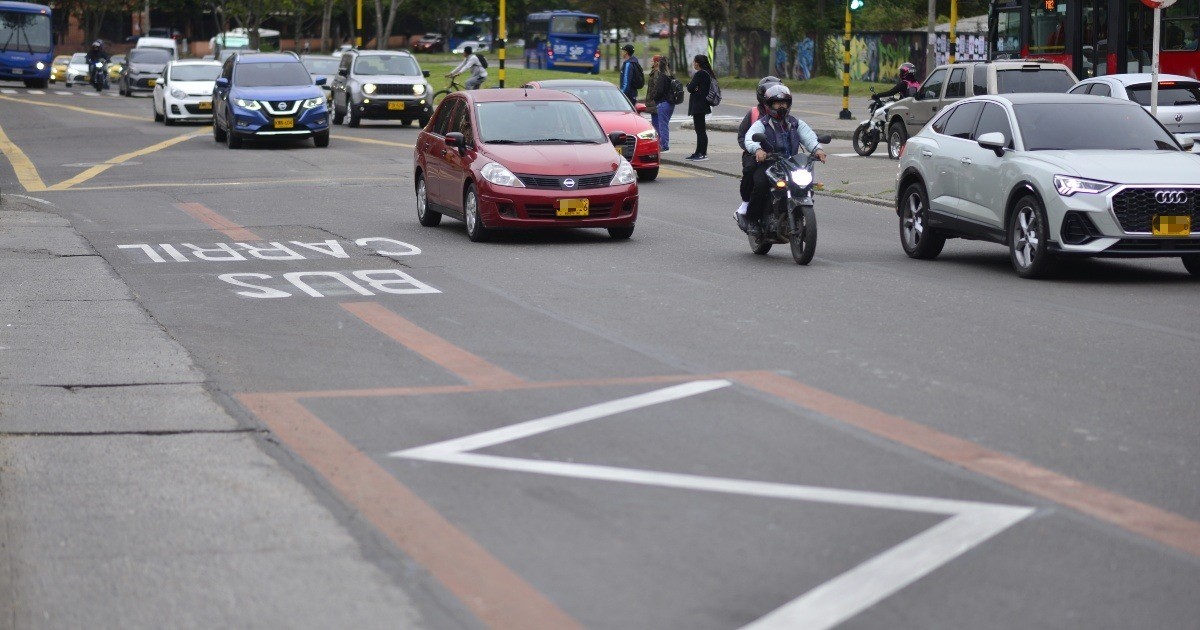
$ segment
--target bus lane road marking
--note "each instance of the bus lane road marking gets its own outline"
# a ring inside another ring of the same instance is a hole
[[[235,397],[317,472],[331,482],[340,494],[413,559],[429,558],[431,574],[444,582],[460,575],[424,547],[422,541],[453,525],[437,515],[438,527],[431,530],[401,507],[382,505],[386,487],[435,514],[430,507],[304,407],[304,400],[415,396],[586,387],[679,384],[696,394],[717,390],[731,382],[960,467],[1035,496],[1045,498],[1177,550],[1200,557],[1200,523],[1078,481],[1008,455],[831,394],[771,371],[741,371],[706,375],[669,375],[534,382],[515,378],[506,386],[501,379],[479,384],[251,393],[238,393]],[[728,479],[480,455],[468,451],[482,446],[598,418],[615,411],[676,396],[661,390],[624,399],[479,434],[395,452],[399,456],[534,473],[801,500],[944,514],[948,519],[816,588],[755,622],[749,628],[831,627],[870,606],[1027,517],[1034,510],[1025,507]],[[470,353],[451,361],[449,353],[427,351],[422,355],[469,382],[472,370],[499,369]],[[478,572],[458,566],[474,577],[466,592],[452,589],[469,606],[479,603],[470,598],[495,586],[495,566]],[[367,467],[373,473],[354,482],[347,479],[343,471]],[[483,598],[479,600],[502,608],[521,604]],[[468,371],[457,362],[465,356],[476,362]],[[403,345],[412,335],[388,334]],[[365,312],[364,307],[346,303],[347,310]],[[330,441],[337,441],[337,452],[330,452]],[[876,584],[868,593],[865,584]],[[421,337],[433,334],[421,329]]]
[[[203,136],[205,132],[189,132],[147,147],[121,155],[91,167],[69,179],[49,187],[48,191],[58,191],[67,190],[76,185],[87,181],[101,174],[114,166],[135,158],[154,153],[191,139]]]

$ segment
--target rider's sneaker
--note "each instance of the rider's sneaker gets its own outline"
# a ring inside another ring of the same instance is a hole
[[[735,216],[735,220],[740,230],[744,232],[748,232],[749,226],[747,221],[745,215],[739,213],[735,211],[734,216]]]
[[[698,155],[692,160],[697,161],[704,161],[708,159],[708,155]]]

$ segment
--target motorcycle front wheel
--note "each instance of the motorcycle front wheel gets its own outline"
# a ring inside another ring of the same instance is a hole
[[[878,137],[871,133],[869,126],[859,126],[853,133],[852,141],[855,152],[859,155],[864,157],[869,156],[874,152],[878,144]]]
[[[807,265],[814,257],[817,238],[817,224],[814,207],[810,206],[801,206],[802,213],[795,232],[790,237],[791,252],[796,263],[800,265]]]

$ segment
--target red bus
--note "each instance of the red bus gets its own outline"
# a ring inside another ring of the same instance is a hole
[[[1151,71],[1153,24],[1153,11],[1139,0],[993,0],[989,15],[989,59],[1041,58],[1069,65],[1079,78],[1109,74]],[[1163,9],[1160,60],[1160,72],[1197,78],[1200,62],[1200,0],[1178,0],[1173,6]]]

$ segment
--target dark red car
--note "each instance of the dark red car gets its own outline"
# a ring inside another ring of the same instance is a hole
[[[640,114],[646,110],[645,104],[639,103],[635,107],[616,86],[609,82],[598,80],[554,79],[529,82],[529,87],[559,90],[571,93],[580,98],[593,112],[607,133],[618,131],[628,135],[627,142],[633,145],[630,160],[641,181],[652,181],[657,178],[659,171],[660,146],[657,134],[651,123]]]
[[[442,99],[429,124],[419,133],[414,155],[418,221],[425,227],[438,226],[443,214],[464,220],[471,241],[485,241],[495,229],[586,227],[607,228],[612,239],[628,239],[633,233],[638,211],[637,173],[612,145],[624,138],[606,136],[602,126],[583,102],[569,93],[551,90],[493,89],[456,92]]]
[[[443,35],[439,33],[426,33],[419,39],[412,44],[412,52],[435,53],[445,51],[445,39]]]

